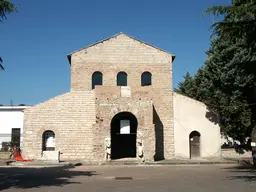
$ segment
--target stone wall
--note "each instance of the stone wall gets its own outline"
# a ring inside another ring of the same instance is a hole
[[[76,92],[66,93],[39,104],[24,111],[24,144],[22,154],[26,159],[40,159],[42,154],[42,136],[44,131],[49,130],[55,131],[56,145],[55,150],[60,151],[62,160],[69,159],[85,159],[90,160],[92,157],[92,147],[93,139],[92,126],[95,122],[95,98],[94,91],[78,91]]]
[[[103,75],[104,86],[116,86],[116,77],[119,71],[125,71],[128,75],[128,86],[135,87],[141,87],[141,75],[144,71],[148,71],[152,73],[152,86],[159,89],[165,89],[172,90],[172,63],[173,57],[169,54],[144,43],[134,39],[124,34],[120,34],[106,40],[73,53],[71,57],[71,91],[90,90],[92,89],[91,76],[96,71],[100,71]]]
[[[24,132],[24,142],[23,155],[27,158],[40,158],[42,151],[42,135],[45,130],[51,130],[55,132],[56,138],[56,150],[60,150],[61,154],[61,159],[82,159],[99,161],[103,160],[104,150],[103,142],[110,128],[109,123],[115,114],[119,112],[126,111],[133,113],[139,121],[139,131],[142,131],[146,139],[144,145],[147,152],[146,158],[151,160],[153,156],[169,159],[174,157],[173,105],[172,90],[172,63],[174,56],[164,51],[147,44],[121,33],[120,34],[73,53],[69,57],[71,64],[71,92],[67,93],[35,106],[25,111]],[[101,86],[100,91],[92,90],[92,74],[99,70],[103,75],[103,86]],[[128,73],[128,87],[117,87],[116,82],[117,74],[122,71]],[[152,85],[147,87],[141,87],[141,74],[146,71],[152,73]],[[122,89],[128,89],[131,88],[131,95],[127,97],[125,92],[122,93]],[[103,124],[99,121],[100,117],[104,119]]]
[[[10,157],[12,153],[13,152],[0,152],[0,160],[7,160],[12,159]]]
[[[128,75],[128,86],[132,87],[133,92],[131,97],[144,99],[144,95],[150,94],[154,106],[155,122],[160,129],[162,129],[162,137],[163,143],[161,147],[164,152],[164,156],[166,159],[173,158],[174,154],[173,110],[172,87],[172,66],[173,56],[170,54],[128,36],[124,34],[120,34],[99,43],[73,53],[71,56],[71,91],[92,90],[92,74],[97,71],[101,72],[103,75],[103,86],[111,87],[116,85],[117,74],[122,71],[126,72]],[[141,88],[141,74],[146,71],[150,72],[152,75],[152,85],[148,91],[147,88],[136,93],[136,90]],[[109,92],[109,98],[113,97]]]
[[[129,112],[134,115],[137,119],[138,123],[137,134],[137,139],[142,139],[144,147],[145,157],[146,160],[150,161],[154,160],[155,154],[157,149],[155,147],[156,140],[155,135],[155,128],[153,124],[153,101],[149,98],[145,98],[141,99],[132,97],[129,97],[129,95],[133,95],[131,87],[109,87],[99,86],[95,88],[96,96],[96,117],[98,120],[98,122],[93,129],[95,140],[94,145],[101,146],[101,150],[94,150],[95,159],[100,159],[104,153],[104,148],[102,146],[105,139],[106,138],[110,137],[111,126],[111,122],[114,116],[122,112]],[[127,92],[131,91],[131,93],[127,95],[122,97],[122,89],[128,89]],[[106,96],[111,93],[111,98]]]

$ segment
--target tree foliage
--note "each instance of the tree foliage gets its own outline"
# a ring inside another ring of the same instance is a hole
[[[3,22],[4,18],[5,20],[7,19],[7,15],[13,12],[16,12],[17,10],[17,8],[14,4],[7,0],[0,0],[0,22]]]
[[[205,103],[209,108],[213,112],[219,117],[221,130],[224,134],[228,135],[238,140],[242,143],[246,143],[246,138],[251,136],[252,129],[255,125],[256,113],[256,88],[256,67],[255,69],[256,59],[255,44],[256,40],[255,21],[256,16],[255,7],[256,0],[234,0],[231,6],[217,6],[207,9],[206,13],[211,12],[214,16],[223,15],[225,19],[213,25],[213,38],[209,50],[206,51],[208,58],[200,69],[196,73],[193,77],[186,78],[180,83],[176,92],[180,93],[201,101]]]
[[[254,47],[255,42],[256,43],[255,39],[256,27],[256,0],[232,0],[232,4],[229,6],[214,6],[207,9],[204,13],[204,15],[209,13],[216,17],[220,16],[220,15],[225,17],[225,19],[212,25],[213,31],[213,35],[221,36],[226,37],[235,37],[244,38],[247,40],[247,44]]]
[[[4,70],[4,68],[2,64],[3,61],[1,57],[0,58],[0,69],[3,70]]]
[[[4,18],[5,20],[7,19],[7,15],[13,12],[16,12],[17,11],[17,7],[12,3],[7,0],[0,0],[0,22],[3,22]],[[3,70],[4,70],[4,68],[2,64],[3,62],[2,58],[0,56],[0,69]]]
[[[188,71],[184,77],[184,81],[179,83],[178,85],[178,89],[174,89],[174,91],[178,93],[186,96],[192,93],[193,92],[192,88],[193,90],[193,78]]]

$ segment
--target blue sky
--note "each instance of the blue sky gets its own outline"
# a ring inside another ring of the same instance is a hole
[[[4,61],[5,72],[0,71],[1,95],[0,100],[0,104],[9,105],[12,99],[14,106],[23,103],[29,105],[33,105],[44,101],[55,96],[69,91],[70,87],[70,67],[66,56],[71,52],[118,33],[122,32],[166,50],[176,55],[176,59],[173,65],[173,86],[176,87],[178,83],[183,80],[184,74],[188,71],[193,75],[206,59],[205,50],[209,48],[210,38],[211,32],[210,27],[213,23],[213,19],[210,15],[202,18],[201,14],[210,6],[228,4],[231,0],[199,0],[195,1],[187,0],[180,1],[162,0],[155,1],[149,0],[145,1],[139,0],[120,1],[114,0],[95,0],[91,1],[81,0],[46,0],[42,1],[28,0],[10,0],[18,6],[18,13],[11,14],[3,24],[0,24],[1,32],[0,41],[1,43],[0,54]]]

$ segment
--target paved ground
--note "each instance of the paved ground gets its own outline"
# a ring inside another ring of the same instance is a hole
[[[246,167],[231,165],[174,165],[170,166],[166,165],[164,166],[105,166],[101,167],[97,166],[82,166],[73,168],[63,167],[34,168],[32,167],[23,168],[7,167],[0,167],[0,190],[13,192],[20,191],[43,192],[41,191],[54,192],[70,192],[91,191],[104,192],[108,191],[115,192],[131,191],[148,192],[163,192],[175,191],[180,192],[184,191],[197,192],[217,192],[215,191],[228,192],[255,191],[256,187],[256,169],[251,167]],[[126,180],[115,180],[114,177],[127,177]]]

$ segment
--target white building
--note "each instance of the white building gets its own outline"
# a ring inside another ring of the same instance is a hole
[[[13,140],[21,141],[20,142],[20,147],[22,147],[23,124],[23,110],[29,107],[30,106],[0,106],[0,149],[1,151],[4,146],[5,141],[6,142],[10,142]]]

